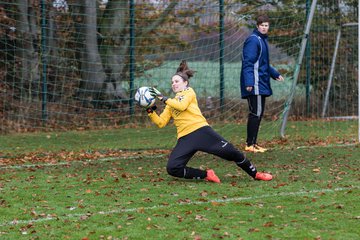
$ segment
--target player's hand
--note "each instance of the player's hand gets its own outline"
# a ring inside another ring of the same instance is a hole
[[[285,80],[284,79],[281,75],[277,78],[276,79],[276,80],[281,82]]]
[[[158,108],[156,107],[158,106],[154,105],[148,108],[146,108],[147,113],[153,113],[153,111],[154,111]]]
[[[253,88],[254,87],[248,86],[250,87],[246,87],[246,90],[249,92],[251,92]]]
[[[149,90],[150,94],[154,97],[158,98],[161,101],[165,102],[168,98],[162,95],[162,93],[160,91],[153,87],[150,87]]]
[[[149,90],[150,94],[154,97],[160,98],[158,97],[163,97],[162,93],[154,87],[150,87]]]

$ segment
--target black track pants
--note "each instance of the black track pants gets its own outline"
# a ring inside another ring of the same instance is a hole
[[[255,167],[247,160],[243,154],[230,143],[217,133],[210,127],[206,126],[199,129],[183,137],[179,138],[177,143],[170,156],[167,165],[167,172],[171,175],[177,177],[189,179],[204,179],[206,176],[206,171],[189,167],[186,166],[193,155],[198,151],[209,153],[217,156],[229,161],[233,161],[251,176],[254,177],[256,173]]]
[[[252,95],[247,98],[249,108],[249,112],[247,124],[247,141],[246,139],[247,146],[250,146],[256,144],[260,125],[262,117],[264,112],[265,106],[265,100],[266,96],[260,95]]]

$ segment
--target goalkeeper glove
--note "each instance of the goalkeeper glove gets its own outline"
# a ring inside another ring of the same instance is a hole
[[[150,94],[154,97],[158,98],[161,101],[165,103],[168,98],[162,95],[162,93],[160,91],[153,87],[150,87],[149,90]]]
[[[154,105],[146,109],[147,113],[153,113],[153,110],[154,112],[157,108],[156,105]]]

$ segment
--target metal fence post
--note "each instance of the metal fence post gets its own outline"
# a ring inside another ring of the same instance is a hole
[[[129,62],[129,72],[130,70],[129,77],[130,77],[129,84],[130,94],[129,98],[130,116],[133,116],[134,112],[134,104],[133,100],[134,92],[134,88],[135,68],[135,7],[134,0],[130,0],[130,7],[129,11],[130,19],[129,23],[130,31],[130,37]]]
[[[220,70],[219,68],[220,78],[220,108],[223,113],[224,109],[224,2],[223,0],[219,0],[219,46],[220,50],[219,63]]]
[[[46,20],[46,0],[42,0],[41,3],[41,52],[42,72],[42,121],[44,124],[47,120],[48,115],[47,112],[47,54],[46,27],[47,23]]]

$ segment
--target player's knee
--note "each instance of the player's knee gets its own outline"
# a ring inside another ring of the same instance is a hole
[[[184,168],[175,167],[171,166],[167,166],[167,173],[172,176],[182,178],[184,177]]]

